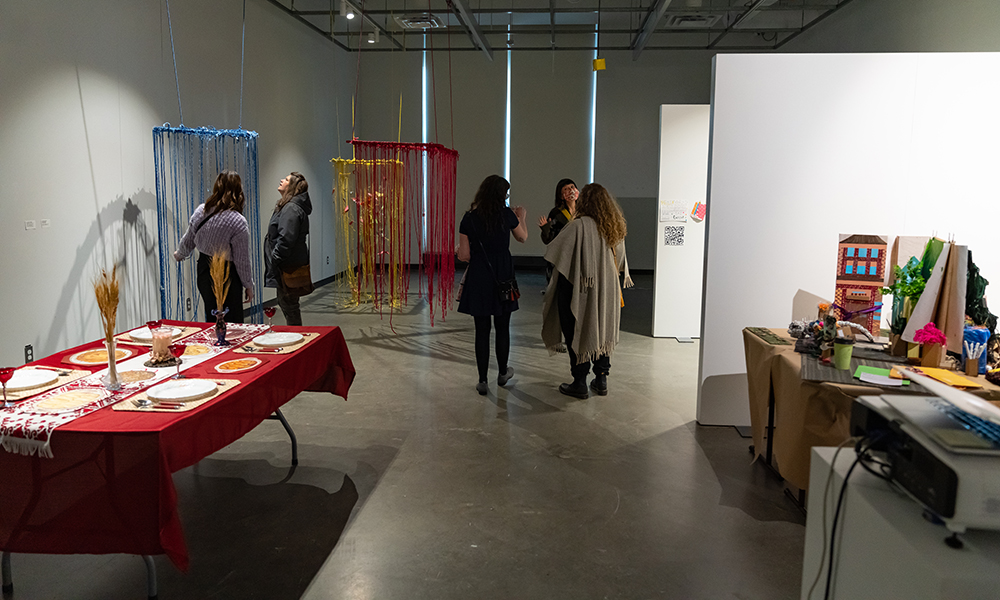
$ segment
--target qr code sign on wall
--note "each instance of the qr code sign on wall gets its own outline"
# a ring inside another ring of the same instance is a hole
[[[664,244],[667,246],[684,246],[684,226],[665,226],[664,231]]]

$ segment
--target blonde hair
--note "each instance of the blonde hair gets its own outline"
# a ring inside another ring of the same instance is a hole
[[[599,184],[592,183],[585,186],[581,191],[576,206],[576,217],[588,216],[595,220],[601,236],[609,247],[614,247],[625,238],[627,231],[627,225],[620,206],[608,190]]]

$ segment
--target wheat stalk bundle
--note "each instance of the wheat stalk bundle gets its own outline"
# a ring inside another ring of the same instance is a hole
[[[102,321],[106,341],[110,344],[115,332],[116,316],[119,299],[119,287],[116,275],[116,268],[114,266],[110,275],[103,268],[93,284],[96,298]]]
[[[224,253],[212,256],[210,267],[210,273],[212,281],[212,288],[216,300],[217,308],[219,312],[223,311],[225,299],[228,293],[230,284],[229,279],[229,265],[228,256]]]

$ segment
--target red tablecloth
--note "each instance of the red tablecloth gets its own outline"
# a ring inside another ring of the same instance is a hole
[[[302,391],[330,392],[346,398],[355,373],[343,334],[338,327],[276,327],[276,331],[316,332],[321,335],[291,354],[257,354],[267,362],[259,368],[243,373],[221,375],[214,370],[215,364],[240,356],[227,352],[184,372],[189,375],[241,380],[241,384],[192,411],[181,413],[147,413],[115,411],[109,406],[54,430],[51,443],[54,459],[16,455],[0,449],[0,549],[12,552],[62,554],[91,553],[167,554],[178,568],[187,570],[188,556],[177,508],[176,495],[171,474],[194,463],[239,439]],[[63,357],[101,344],[95,342],[49,356],[32,364],[59,366]],[[207,326],[203,324],[169,322],[178,325]]]

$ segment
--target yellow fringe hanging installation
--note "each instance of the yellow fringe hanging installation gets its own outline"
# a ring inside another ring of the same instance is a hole
[[[399,241],[403,239],[405,228],[403,175],[404,165],[400,160],[368,160],[335,158],[331,160],[337,185],[333,200],[343,246],[343,256],[348,258],[349,265],[338,283],[347,300],[342,303],[350,308],[367,302],[377,309],[386,300],[391,308],[399,308],[405,304],[405,278],[407,274]],[[394,172],[395,176],[388,177],[389,183],[376,181],[375,170]],[[390,289],[389,298],[382,298],[379,290]],[[383,281],[386,266],[391,282]]]

